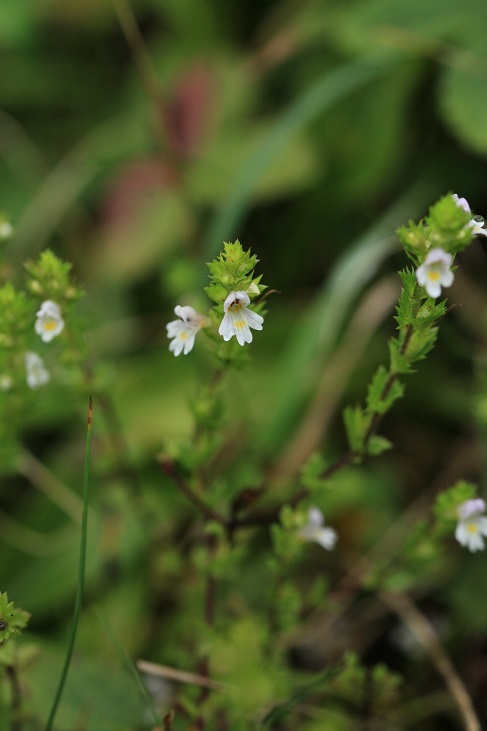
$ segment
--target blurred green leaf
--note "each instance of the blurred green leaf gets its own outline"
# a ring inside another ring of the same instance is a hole
[[[375,54],[337,69],[321,78],[299,96],[269,129],[269,133],[260,143],[237,174],[235,183],[226,200],[208,228],[205,238],[206,257],[214,256],[223,240],[230,240],[238,235],[238,227],[256,193],[257,186],[262,178],[281,155],[285,154],[286,146],[297,132],[301,131],[308,123],[349,93],[388,71],[392,62],[390,54]]]
[[[469,63],[465,63],[467,55],[465,51],[459,51],[450,55],[450,67],[445,70],[442,76],[439,99],[442,112],[447,123],[462,143],[475,152],[482,155],[487,154],[487,141],[485,131],[487,124],[487,56],[480,57],[475,65],[468,59]]]

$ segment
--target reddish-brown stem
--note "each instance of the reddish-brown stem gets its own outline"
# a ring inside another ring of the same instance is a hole
[[[209,573],[206,580],[206,588],[204,608],[204,615],[205,623],[209,628],[213,626],[215,619],[216,593],[216,581],[213,575]],[[205,727],[205,718],[201,712],[211,690],[207,687],[202,687],[199,699],[200,714],[195,722],[195,726],[199,731],[203,731]],[[209,658],[206,656],[201,659],[199,667],[199,674],[205,678],[209,678]],[[208,541],[208,550],[210,561],[216,549],[216,536],[209,536]]]
[[[173,481],[178,488],[199,511],[207,520],[215,521],[226,527],[227,523],[226,518],[215,511],[191,488],[173,461],[167,458],[162,458],[160,464],[162,469]]]

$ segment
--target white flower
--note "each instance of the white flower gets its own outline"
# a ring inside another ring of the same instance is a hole
[[[11,389],[13,385],[13,380],[10,376],[6,374],[2,374],[1,376],[0,374],[0,390],[3,391],[7,391]]]
[[[13,232],[13,228],[12,226],[8,221],[4,220],[0,220],[0,240],[5,240],[11,237]]]
[[[487,519],[484,515],[486,508],[486,503],[482,498],[468,500],[460,505],[457,510],[458,522],[455,532],[455,537],[460,544],[467,547],[472,552],[476,552],[485,548],[483,537],[487,537]]]
[[[482,235],[487,236],[487,230],[483,229],[484,224],[484,220],[482,216],[473,216],[468,224],[472,229],[473,235]],[[457,205],[461,208],[466,212],[470,214],[472,213],[468,201],[464,197],[460,198],[457,194],[453,194],[452,196]]]
[[[219,328],[219,334],[223,337],[225,341],[229,341],[235,335],[239,344],[242,346],[246,343],[252,342],[252,335],[250,328],[257,330],[262,330],[263,317],[250,310],[247,306],[251,301],[247,293],[243,291],[236,292],[230,292],[224,303],[224,308],[225,314]]]
[[[45,368],[44,363],[40,356],[34,352],[27,352],[25,356],[26,378],[28,386],[33,389],[45,384],[50,380],[50,375],[47,369]]]
[[[177,305],[174,310],[179,319],[171,322],[166,325],[167,333],[167,337],[172,339],[169,348],[178,357],[183,351],[185,355],[189,353],[193,347],[196,334],[205,324],[205,317],[197,312],[190,306],[181,306]]]
[[[317,543],[327,550],[332,550],[338,538],[335,530],[329,527],[324,527],[324,517],[321,511],[315,507],[311,507],[308,512],[308,523],[299,531],[299,535],[303,540]]]
[[[452,194],[452,197],[458,207],[462,208],[465,212],[470,213],[471,213],[471,210],[467,200],[463,197],[461,198],[456,194]]]
[[[421,266],[416,271],[416,277],[419,284],[425,287],[427,293],[430,297],[435,298],[439,297],[441,293],[441,287],[449,287],[453,282],[454,277],[453,273],[450,269],[453,259],[451,255],[440,248],[435,248],[430,250]]]
[[[43,342],[49,342],[55,337],[60,334],[64,327],[64,322],[61,315],[60,307],[54,302],[50,300],[47,300],[42,303],[40,310],[36,313],[37,319],[35,325],[35,331],[41,338]]]

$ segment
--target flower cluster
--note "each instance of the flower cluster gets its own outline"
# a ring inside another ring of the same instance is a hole
[[[455,539],[462,545],[466,547],[472,552],[483,550],[485,547],[484,537],[487,537],[487,518],[484,514],[486,511],[486,504],[484,500],[480,498],[467,500],[458,507],[457,512],[458,521],[455,532]]]
[[[206,289],[208,296],[216,303],[211,318],[202,315],[191,307],[178,305],[174,311],[179,319],[170,322],[166,325],[167,337],[171,339],[169,349],[176,356],[189,353],[193,347],[196,335],[202,328],[218,327],[218,334],[226,343],[234,337],[241,347],[253,340],[252,330],[262,330],[264,318],[249,307],[252,297],[260,294],[265,288],[260,282],[260,277],[254,279],[253,273],[257,258],[244,251],[238,241],[232,244],[225,244],[224,250],[218,259],[210,263],[211,283]]]
[[[48,343],[61,333],[64,328],[64,322],[59,305],[55,302],[51,300],[47,300],[42,303],[40,308],[36,314],[35,331],[40,337],[43,342]],[[26,381],[29,387],[33,389],[37,388],[49,382],[50,378],[50,373],[45,367],[43,359],[35,352],[30,351],[25,354]]]
[[[436,247],[429,250],[424,260],[416,271],[416,277],[419,285],[425,288],[427,293],[431,298],[435,299],[440,296],[442,287],[446,288],[451,286],[454,279],[454,275],[451,269],[453,258],[452,254],[439,247]],[[473,216],[467,225],[470,228],[473,235],[480,235],[487,236],[487,231],[484,227],[484,219],[480,216]],[[472,214],[469,204],[465,198],[460,198],[457,194],[453,194],[452,197],[457,206],[470,215]]]

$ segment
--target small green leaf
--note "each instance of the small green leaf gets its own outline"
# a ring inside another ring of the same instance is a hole
[[[410,364],[401,351],[401,343],[396,339],[390,339],[388,343],[390,359],[391,372],[399,374],[409,374],[413,372]]]
[[[437,328],[430,328],[426,330],[417,330],[412,334],[407,347],[407,360],[411,363],[424,359],[434,346],[437,338]]]
[[[367,398],[366,400],[368,411],[380,411],[381,409],[383,398],[383,393],[389,378],[389,374],[385,367],[381,365],[374,375],[370,384],[369,383]]]
[[[370,456],[378,456],[387,451],[393,448],[394,445],[386,438],[378,435],[373,435],[367,442],[366,446],[367,452]]]
[[[344,422],[347,434],[350,450],[358,455],[364,453],[364,442],[366,434],[370,424],[371,415],[366,413],[360,406],[348,406],[343,413]]]

